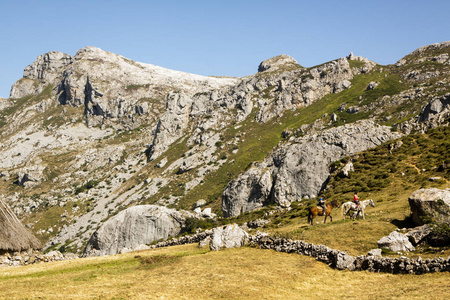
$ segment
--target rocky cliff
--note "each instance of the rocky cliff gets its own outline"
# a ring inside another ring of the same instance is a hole
[[[325,130],[318,134],[311,134],[298,138],[293,137],[276,151],[265,158],[263,162],[257,164],[228,184],[222,196],[222,208],[224,216],[233,217],[247,211],[251,211],[266,204],[273,203],[287,208],[293,202],[316,197],[325,186],[330,174],[330,166],[333,162],[350,155],[379,145],[390,140],[399,138],[401,134],[394,132],[387,126],[380,126],[369,120],[358,122]]]

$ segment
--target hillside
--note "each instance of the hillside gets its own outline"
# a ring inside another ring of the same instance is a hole
[[[395,65],[381,66],[363,57],[351,55],[310,68],[304,68],[292,57],[281,55],[262,62],[256,74],[240,78],[223,78],[199,76],[132,61],[119,55],[91,47],[81,48],[74,57],[55,51],[43,55],[24,70],[24,77],[13,85],[9,99],[0,99],[0,197],[10,205],[21,220],[49,248],[81,253],[92,234],[109,219],[127,207],[143,204],[155,204],[188,211],[197,219],[202,215],[193,211],[200,199],[202,209],[211,208],[213,213],[223,218],[206,220],[206,226],[236,221],[241,222],[256,219],[279,206],[281,212],[272,215],[266,230],[321,243],[357,254],[372,249],[378,238],[397,228],[407,227],[407,196],[416,189],[429,186],[449,188],[448,130],[450,95],[450,42],[422,47],[399,60]],[[319,194],[329,200],[348,201],[355,188],[365,198],[373,198],[377,204],[366,220],[358,223],[339,221],[311,228],[303,226],[305,207]],[[341,178],[338,171],[349,161],[353,162],[355,170],[349,177]],[[351,241],[352,227],[362,227],[360,239]],[[390,146],[400,140],[404,145],[397,148]],[[430,177],[441,177],[436,181],[429,181]]]

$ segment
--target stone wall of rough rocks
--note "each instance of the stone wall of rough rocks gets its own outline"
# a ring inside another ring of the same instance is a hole
[[[281,238],[275,238],[259,233],[250,237],[249,244],[264,249],[272,249],[279,252],[293,253],[297,253],[301,255],[307,255],[316,258],[316,260],[326,263],[331,267],[339,269],[345,269],[353,271],[361,271],[380,272],[396,274],[400,273],[405,274],[421,274],[437,272],[450,272],[450,256],[446,259],[442,258],[426,259],[410,259],[405,257],[397,258],[387,258],[371,256],[360,256],[354,257],[349,255],[342,251],[331,249],[323,245],[316,245],[302,241],[298,241]]]
[[[0,254],[0,267],[17,266],[27,265],[37,263],[46,262],[59,261],[78,258],[78,255],[73,254],[69,253],[63,254],[58,251],[51,251],[45,254],[43,254],[38,251],[28,250],[29,251],[6,253]]]
[[[204,230],[206,231],[202,232],[192,235],[187,235],[160,242],[159,242],[154,245],[150,246],[152,248],[158,248],[185,244],[198,243],[206,238],[211,236],[213,232],[213,230]]]
[[[446,259],[442,258],[426,259],[412,259],[404,257],[396,258],[388,258],[364,255],[356,257],[349,255],[345,252],[330,248],[324,245],[317,245],[301,241],[279,238],[270,237],[266,234],[257,232],[257,234],[249,236],[249,245],[265,249],[271,249],[279,252],[294,253],[313,257],[317,260],[328,264],[330,267],[342,270],[345,269],[352,271],[362,271],[379,272],[397,274],[421,274],[437,272],[450,272],[450,256]],[[156,248],[193,243],[197,243],[212,235],[212,229],[207,231],[192,235],[161,242],[151,247]]]
[[[450,272],[450,256],[446,259],[442,258],[426,259],[412,259],[404,257],[396,258],[386,258],[374,256],[366,256],[364,255],[356,257],[349,255],[345,252],[330,248],[324,245],[317,245],[301,241],[271,237],[264,233],[258,232],[254,235],[249,235],[248,245],[258,247],[262,249],[271,249],[278,252],[295,253],[313,257],[317,260],[327,264],[331,267],[342,270],[379,272],[397,274],[414,274],[418,275],[427,273],[440,272]],[[53,251],[44,255],[36,253],[10,254],[0,256],[0,267],[24,265],[33,263],[54,261],[77,258],[77,256],[65,256],[57,251]],[[150,247],[154,249],[158,248],[186,244],[199,243],[208,237],[212,236],[214,230],[207,230],[196,234],[183,236],[160,242]]]

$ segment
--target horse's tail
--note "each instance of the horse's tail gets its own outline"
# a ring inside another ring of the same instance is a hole
[[[311,210],[309,210],[308,217],[308,224],[312,224],[312,214]]]

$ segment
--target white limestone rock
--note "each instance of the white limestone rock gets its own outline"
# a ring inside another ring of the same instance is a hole
[[[154,205],[141,205],[131,207],[121,212],[107,221],[93,234],[88,243],[84,252],[84,256],[99,255],[111,255],[119,253],[125,248],[131,251],[142,249],[142,245],[151,244],[154,240],[165,239],[171,236],[174,236],[180,233],[184,221],[186,217],[191,216],[189,213]]]
[[[224,248],[232,248],[244,246],[247,242],[249,237],[248,233],[242,229],[236,224],[230,224],[223,227],[218,227],[213,229],[213,233],[211,237],[210,245],[210,249],[214,251],[220,250]]]
[[[415,251],[415,247],[412,245],[407,236],[396,231],[392,231],[388,236],[381,238],[378,242],[377,240],[377,244],[379,248],[385,248],[390,250],[394,252],[403,251],[401,252],[406,252]]]
[[[236,216],[244,212],[254,210],[263,206],[270,193],[272,186],[272,177],[269,170],[265,171],[259,168],[251,168],[234,180],[229,182],[224,191],[222,197],[222,210],[224,214],[224,217]]]
[[[445,189],[443,190],[435,188],[430,188],[428,189],[421,189],[416,191],[411,194],[408,200],[411,210],[411,216],[414,223],[418,225],[422,225],[433,220],[443,222],[450,224],[450,189]]]

